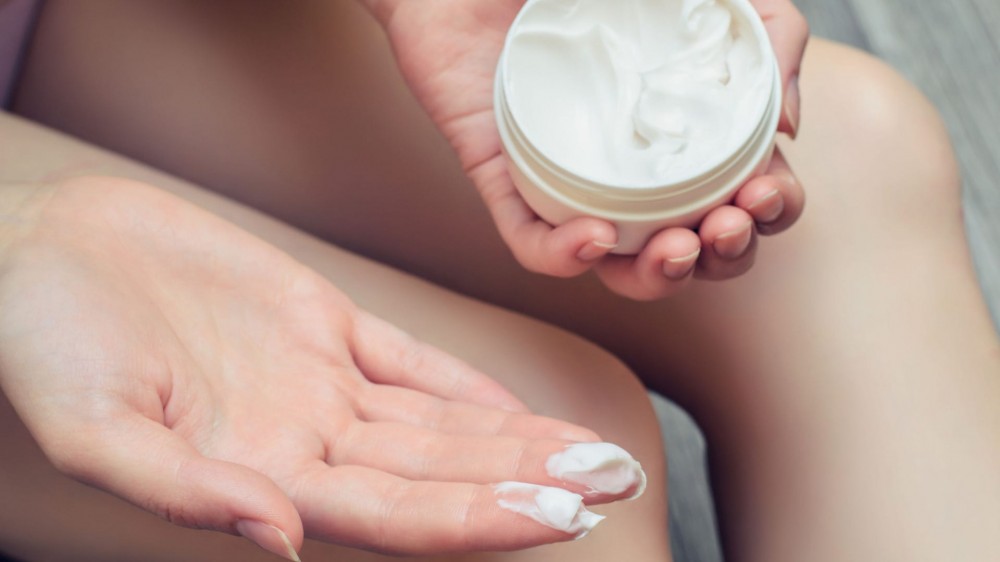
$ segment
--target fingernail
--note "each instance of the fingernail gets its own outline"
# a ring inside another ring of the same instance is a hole
[[[799,79],[798,74],[791,77],[785,92],[783,104],[783,111],[790,128],[789,136],[794,140],[797,138],[799,125],[800,100]]]
[[[759,223],[768,224],[776,221],[780,217],[784,210],[784,200],[779,191],[775,189],[770,192],[756,201],[747,209]]]
[[[596,260],[606,255],[617,247],[617,244],[609,244],[597,241],[592,241],[587,244],[578,252],[577,257],[580,261],[588,262]]]
[[[573,535],[577,539],[583,538],[605,518],[586,509],[583,503],[583,497],[563,489],[516,482],[504,482],[493,485],[499,507],[530,518],[543,525]]]
[[[635,499],[642,495],[645,490],[647,480],[639,462],[619,446],[609,443],[581,443],[568,446],[560,452],[553,455],[546,462],[547,473],[558,480],[587,486],[589,493],[596,494],[618,495],[630,490],[634,490],[630,499]]]
[[[747,222],[744,226],[721,235],[714,240],[713,247],[717,255],[725,259],[735,259],[743,255],[748,248],[752,239],[753,229],[753,222]]]
[[[236,529],[239,534],[265,550],[293,562],[302,562],[287,535],[277,527],[262,522],[250,520],[241,520],[236,523]]]
[[[701,252],[700,247],[696,251],[689,255],[681,258],[669,259],[664,262],[663,270],[666,277],[673,280],[681,280],[688,276],[694,269]]]

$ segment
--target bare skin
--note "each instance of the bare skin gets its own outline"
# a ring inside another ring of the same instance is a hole
[[[310,536],[381,552],[409,555],[474,550],[513,550],[574,538],[579,531],[559,532],[500,508],[492,483],[512,481],[564,488],[596,504],[629,497],[643,486],[638,479],[626,489],[602,493],[582,483],[562,483],[547,473],[546,460],[574,444],[600,440],[589,429],[531,415],[527,407],[493,380],[360,309],[319,275],[274,248],[190,204],[138,183],[97,177],[24,188],[32,197],[19,198],[15,235],[3,236],[0,339],[0,387],[53,463],[68,475],[120,496],[179,525],[238,532],[271,547],[301,544],[303,528]]]
[[[220,550],[243,552],[246,560],[267,559],[265,551],[249,551],[222,534],[184,531],[167,523],[245,535],[272,552],[294,558],[283,542],[299,550],[304,536],[375,552],[413,555],[523,548],[575,538],[499,508],[491,483],[513,480],[567,488],[598,504],[627,497],[637,488],[605,495],[546,476],[545,460],[572,442],[599,440],[592,431],[551,418],[532,416],[527,408],[606,429],[639,455],[652,477],[648,494],[625,508],[608,508],[612,528],[665,527],[663,453],[649,402],[635,378],[608,354],[554,329],[460,297],[336,249],[252,211],[111,155],[4,115],[2,129],[20,140],[2,153],[7,174],[36,181],[3,185],[5,223],[0,298],[4,310],[2,364],[4,444],[15,461],[4,467],[3,494],[12,507],[0,548],[23,559],[105,560],[110,559],[212,560]],[[529,406],[467,364],[417,341],[354,305],[323,276],[395,323],[458,350],[467,361],[484,365],[526,400]],[[213,210],[214,214],[141,183],[97,176],[50,183],[39,177],[83,164],[101,172],[144,179]],[[638,559],[665,557],[666,537],[651,530],[628,547]],[[303,550],[307,557],[376,556],[313,542]],[[279,528],[287,538],[246,533],[247,520]],[[612,533],[558,552],[611,548]],[[171,538],[149,553],[148,537],[165,534]],[[271,245],[218,217],[219,214],[268,239]],[[39,497],[40,490],[60,490],[53,503]],[[122,499],[164,518],[142,516]],[[97,495],[80,481],[120,496]],[[75,540],[53,542],[51,533]]]
[[[215,53],[198,72],[218,77],[209,84],[181,64],[183,51],[167,56],[166,67],[186,71],[129,82],[164,38],[141,31],[145,16],[139,8],[118,22],[135,33],[135,50],[115,56],[85,37],[109,23],[64,9],[47,20],[55,37],[74,37],[60,22],[75,24],[77,61],[55,57],[43,34],[18,107],[19,111],[196,180],[340,243],[467,293],[555,322],[600,343],[621,357],[647,381],[691,409],[709,435],[726,547],[729,560],[992,560],[1000,557],[1000,476],[1000,351],[971,270],[961,227],[958,181],[949,145],[936,114],[912,88],[878,63],[847,50],[816,41],[803,66],[803,118],[799,141],[782,146],[810,194],[809,209],[796,229],[761,246],[755,271],[723,285],[697,285],[681,299],[640,305],[611,297],[594,279],[552,280],[524,273],[503,246],[444,143],[409,99],[374,28],[361,25],[346,33],[288,34],[263,43],[254,27],[227,28],[221,13],[179,49]],[[412,300],[364,292],[371,278],[351,279],[344,266],[311,262],[367,308],[393,310]],[[108,161],[91,154],[34,168],[65,173],[101,171]],[[145,100],[170,86],[173,95],[162,112],[149,112]],[[75,91],[86,103],[66,108],[52,95]],[[183,13],[156,20],[158,26],[186,25]],[[622,544],[655,531],[636,523]],[[79,74],[65,72],[88,61],[110,61]],[[465,347],[445,338],[442,346],[458,354]],[[217,111],[213,100],[225,100],[232,113]],[[665,552],[652,547],[643,555],[663,559]],[[313,245],[290,238],[289,248]],[[222,204],[214,212],[240,214]],[[197,116],[182,122],[171,117],[178,114]],[[258,224],[243,224],[263,237]],[[276,77],[262,86],[259,75]],[[337,135],[338,126],[355,134]]]

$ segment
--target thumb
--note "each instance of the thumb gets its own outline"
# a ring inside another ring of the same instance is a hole
[[[59,451],[47,451],[58,468],[70,476],[116,495],[177,525],[200,529],[209,529],[241,535],[266,550],[289,560],[299,561],[296,550],[301,547],[303,539],[302,523],[293,504],[274,482],[262,474],[242,465],[208,458],[198,452],[187,442],[164,426],[138,414],[130,414],[124,419],[116,418],[113,424],[102,424],[100,428],[84,433],[76,431],[75,446]]]
[[[766,28],[776,56],[781,74],[783,91],[783,111],[778,130],[789,134],[794,139],[797,135],[799,126],[801,101],[798,80],[803,57],[810,34],[809,23],[791,0],[751,0],[761,17]]]

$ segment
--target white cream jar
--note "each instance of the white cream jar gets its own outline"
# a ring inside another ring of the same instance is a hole
[[[615,224],[620,235],[616,253],[636,254],[654,233],[669,226],[695,227],[710,210],[730,200],[741,185],[765,168],[770,159],[781,110],[781,84],[776,61],[761,19],[747,0],[528,0],[511,26],[498,66],[495,93],[496,117],[511,177],[527,203],[547,222],[558,225],[580,216],[595,216]]]

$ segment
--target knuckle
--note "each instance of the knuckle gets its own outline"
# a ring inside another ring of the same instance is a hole
[[[470,551],[477,550],[481,547],[477,542],[478,537],[476,530],[479,524],[477,517],[477,513],[473,506],[476,505],[476,501],[474,489],[470,487],[470,491],[467,500],[462,505],[462,510],[459,515],[458,536],[455,541],[464,550]]]
[[[398,362],[403,372],[409,374],[420,373],[427,365],[427,352],[424,346],[415,340],[409,335],[405,335],[405,343],[398,352]]]
[[[529,447],[527,442],[521,442],[512,453],[511,464],[512,474],[516,475],[516,480],[527,481],[531,481],[533,475],[530,471],[530,462]]]
[[[543,275],[548,275],[549,273],[547,269],[534,261],[520,258],[518,260],[525,269],[529,272],[534,274]]]
[[[515,240],[510,244],[516,259],[524,268],[533,273],[540,274],[550,274],[551,262],[543,245],[538,241]]]
[[[437,453],[437,446],[431,439],[425,438],[420,440],[413,446],[415,454],[406,464],[408,465],[407,469],[413,472],[409,475],[412,479],[424,481],[431,479],[432,470],[432,466]]]
[[[574,272],[568,271],[568,268],[546,257],[546,253],[542,250],[530,251],[523,250],[515,254],[517,260],[525,269],[531,273],[561,278],[567,278],[575,276]]]
[[[508,200],[511,196],[511,191],[509,187],[502,182],[475,182],[475,185],[485,205],[490,209],[495,209]]]
[[[375,525],[373,530],[372,545],[375,551],[390,554],[404,554],[404,546],[394,541],[394,521],[399,511],[402,499],[408,492],[406,483],[400,482],[388,488],[385,493],[380,497],[375,519]]]
[[[146,502],[147,508],[156,513],[165,520],[177,526],[194,529],[208,529],[212,527],[202,524],[196,514],[192,512],[190,508],[181,503],[174,504],[168,503],[158,507],[151,501]]]
[[[443,401],[433,401],[427,404],[421,409],[420,414],[425,421],[427,428],[436,431],[441,431],[446,427],[449,416],[450,403],[445,402]]]

